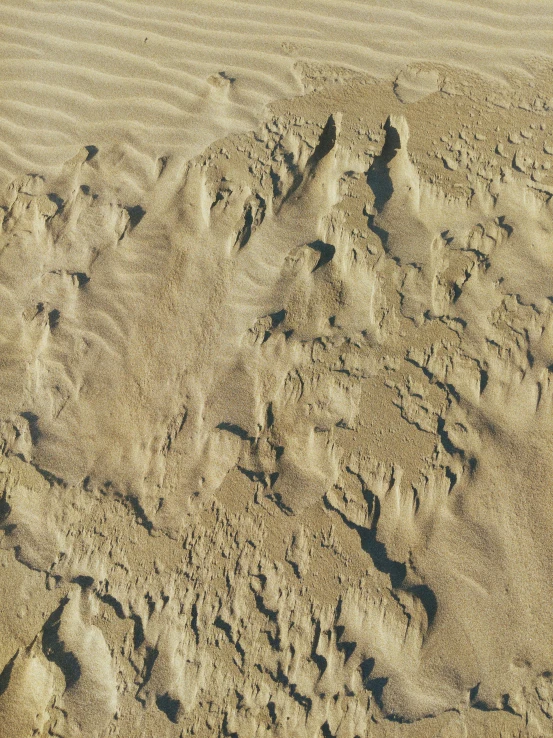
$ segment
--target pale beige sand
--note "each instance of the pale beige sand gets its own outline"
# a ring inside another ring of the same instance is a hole
[[[252,129],[271,100],[299,95],[307,88],[302,69],[305,63],[323,65],[322,79],[341,78],[339,67],[384,78],[397,74],[410,62],[424,60],[481,72],[492,82],[502,81],[510,70],[526,71],[529,58],[552,56],[553,20],[550,0],[490,0],[478,3],[471,0],[386,0],[369,2],[328,0],[266,1],[164,0],[160,1],[3,0],[0,9],[0,100],[0,185],[8,184],[17,173],[32,171],[51,175],[84,144],[101,145],[104,158],[111,154],[117,166],[123,158],[128,177],[138,178],[149,190],[157,157],[169,155],[196,156],[215,139],[236,131]]]
[[[553,735],[553,453],[553,6],[549,3],[356,2],[148,4],[116,2],[4,3],[2,9],[0,318],[0,738],[142,736],[478,738]]]

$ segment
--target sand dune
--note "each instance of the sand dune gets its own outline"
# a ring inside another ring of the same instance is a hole
[[[547,2],[285,3],[82,3],[3,4],[0,87],[0,738],[142,736],[398,738],[539,737],[553,735],[553,716],[551,443],[553,388],[553,58],[553,22]]]

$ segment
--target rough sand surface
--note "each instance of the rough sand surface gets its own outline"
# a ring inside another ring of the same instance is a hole
[[[211,736],[302,738],[536,738],[553,735],[553,504],[553,16],[550,3],[306,3],[204,3],[4,3],[2,8],[0,318],[0,737]]]

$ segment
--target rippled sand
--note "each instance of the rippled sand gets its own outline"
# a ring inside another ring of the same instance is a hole
[[[359,2],[146,4],[117,2],[4,3],[1,13],[0,127],[0,738],[182,736],[321,738],[534,738],[553,735],[553,506],[551,502],[553,404],[553,17],[548,3]]]

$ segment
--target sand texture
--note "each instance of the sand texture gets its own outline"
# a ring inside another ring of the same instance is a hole
[[[337,2],[102,2],[5,0],[0,18],[0,738],[209,738],[542,738],[553,735],[553,4],[549,2]]]

